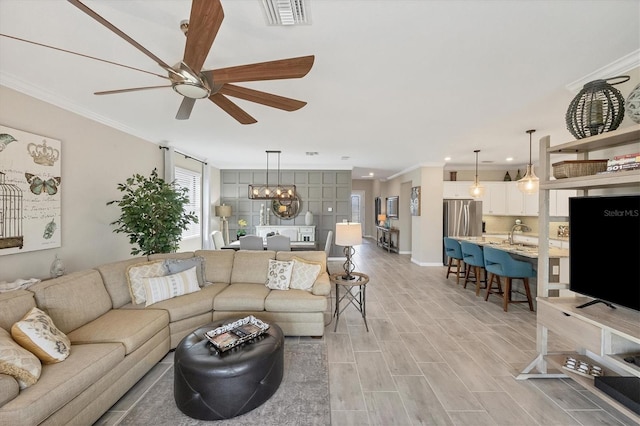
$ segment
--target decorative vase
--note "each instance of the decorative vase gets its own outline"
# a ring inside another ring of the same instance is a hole
[[[512,181],[511,177],[508,171],[507,171],[504,177],[504,181]]]
[[[55,278],[59,277],[63,275],[65,271],[64,265],[62,261],[58,256],[56,253],[54,260],[51,265],[50,270],[50,276],[51,278]]]
[[[627,115],[630,119],[636,123],[640,124],[640,84],[638,84],[631,92],[627,98],[625,104],[625,110]]]
[[[517,169],[516,180],[517,181],[521,179],[522,179],[522,177],[519,169]]]
[[[457,179],[457,171],[452,171],[448,172],[450,173],[450,181],[456,181]]]
[[[310,226],[313,224],[313,214],[309,211],[307,211],[305,215],[305,225]]]
[[[579,139],[600,134],[617,129],[623,119],[625,110],[624,99],[619,91],[612,86],[629,80],[630,76],[619,76],[606,79],[595,80],[585,84],[583,88],[571,102],[565,116],[567,128],[573,136]]]

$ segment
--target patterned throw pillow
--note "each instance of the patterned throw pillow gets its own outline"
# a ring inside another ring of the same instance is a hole
[[[292,261],[293,263],[293,268],[290,285],[290,288],[304,290],[311,292],[314,284],[322,269],[322,264],[317,262],[310,261],[296,257],[293,257]]]
[[[14,377],[18,382],[20,389],[24,389],[36,383],[41,373],[41,362],[35,355],[19,345],[12,339],[10,334],[2,328],[0,328],[0,374],[5,374]]]
[[[132,265],[127,268],[127,278],[132,301],[135,304],[141,304],[145,303],[145,292],[142,279],[150,277],[159,277],[167,275],[168,272],[163,260],[159,260],[157,261],[140,263]]]
[[[203,257],[192,257],[194,258],[180,259],[166,259],[164,262],[169,274],[174,274],[180,272],[182,272],[195,266],[196,268],[196,273],[198,281],[200,287],[204,287],[206,285],[205,272],[205,265]]]
[[[38,308],[34,307],[23,319],[12,325],[11,334],[14,340],[21,346],[34,354],[45,364],[51,364],[63,361],[70,355],[71,344],[69,338],[61,331],[57,328],[50,317]]]
[[[293,262],[289,261],[281,261],[269,259],[268,273],[265,285],[269,288],[275,290],[288,290],[293,267]]]
[[[196,268],[195,266],[187,270],[174,274],[168,275],[161,277],[143,278],[142,280],[145,293],[146,305],[144,306],[149,306],[155,303],[182,295],[194,292],[201,290],[200,289],[196,275]]]

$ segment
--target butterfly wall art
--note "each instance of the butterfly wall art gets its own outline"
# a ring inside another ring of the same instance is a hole
[[[63,224],[61,212],[62,183],[62,142],[44,135],[40,135],[21,130],[0,125],[0,256],[22,253],[61,247]]]
[[[30,186],[29,188],[32,193],[36,195],[45,194],[51,195],[55,195],[58,191],[58,187],[61,182],[61,177],[55,177],[44,179],[31,173],[25,172],[25,177]]]

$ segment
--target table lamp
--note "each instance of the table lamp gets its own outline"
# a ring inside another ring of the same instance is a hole
[[[385,226],[386,219],[386,215],[384,214],[379,214],[377,217],[379,225],[380,226]]]
[[[356,252],[353,246],[362,244],[362,231],[360,223],[353,223],[345,222],[345,223],[336,223],[336,230],[335,245],[344,246],[344,253],[346,257],[346,260],[343,266],[345,275],[341,276],[343,280],[352,280],[356,278],[352,274],[355,268],[351,260],[352,255]]]
[[[226,246],[230,243],[229,237],[229,231],[227,217],[230,217],[232,214],[232,208],[228,205],[223,204],[219,206],[215,206],[215,214],[217,217],[221,217],[220,231],[223,232]]]

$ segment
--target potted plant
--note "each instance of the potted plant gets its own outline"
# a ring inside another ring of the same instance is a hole
[[[239,219],[238,222],[239,229],[237,231],[237,236],[238,240],[241,236],[245,236],[246,234],[246,229],[245,229],[248,224],[246,220],[244,219]]]
[[[175,252],[179,247],[182,231],[186,229],[190,223],[198,223],[198,219],[193,212],[185,212],[184,207],[189,201],[186,188],[179,187],[175,182],[169,183],[158,176],[155,167],[149,177],[136,174],[117,186],[118,190],[124,193],[121,199],[107,202],[107,205],[116,204],[121,208],[121,214],[119,218],[109,224],[118,226],[113,232],[128,234],[130,244],[135,244],[131,251],[132,255]]]

